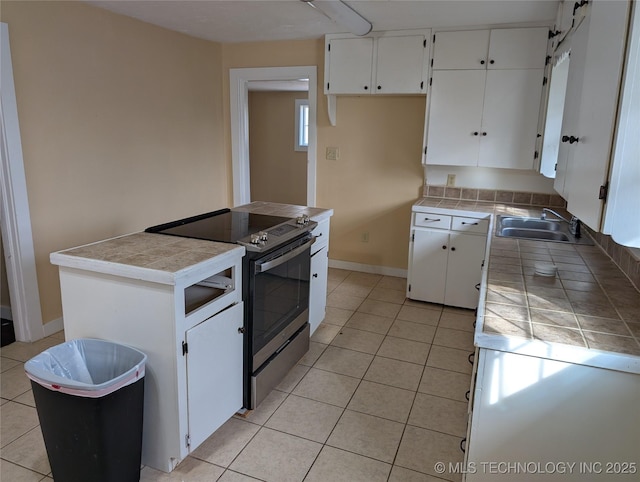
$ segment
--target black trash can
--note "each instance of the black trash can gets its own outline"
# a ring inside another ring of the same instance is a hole
[[[56,482],[116,482],[139,481],[141,460],[145,365],[147,356],[134,348],[107,341],[92,339],[76,339],[50,348],[25,363],[25,370],[31,382],[37,411],[53,477]]]

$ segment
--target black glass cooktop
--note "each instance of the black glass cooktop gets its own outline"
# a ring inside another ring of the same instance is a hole
[[[287,231],[288,225],[277,226],[292,220],[291,218],[268,215],[234,211],[224,209],[148,228],[144,231],[212,241],[236,243],[260,231],[268,231],[272,235],[278,236],[278,232]]]

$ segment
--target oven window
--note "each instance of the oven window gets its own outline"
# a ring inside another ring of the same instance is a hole
[[[254,355],[274,338],[303,312],[309,307],[310,259],[310,247],[296,256],[268,270],[255,274],[253,297],[253,329],[253,349]]]

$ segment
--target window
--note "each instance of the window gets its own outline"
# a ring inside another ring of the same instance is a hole
[[[295,151],[307,151],[308,146],[309,122],[309,104],[307,99],[295,99]]]

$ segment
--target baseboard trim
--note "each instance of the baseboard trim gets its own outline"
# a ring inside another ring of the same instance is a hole
[[[348,270],[396,277],[407,278],[408,270],[404,269],[373,265],[337,260],[329,259],[329,267]]]
[[[0,306],[0,318],[8,320],[13,321],[11,307],[7,306]]]
[[[44,336],[46,337],[63,330],[64,326],[63,321],[63,317],[55,319],[43,325]]]

